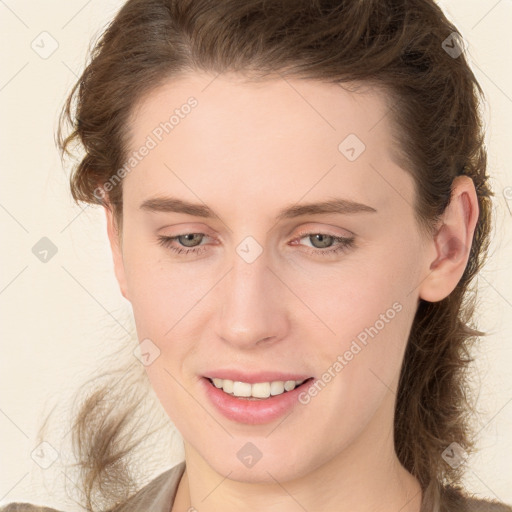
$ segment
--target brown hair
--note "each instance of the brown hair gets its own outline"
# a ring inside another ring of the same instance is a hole
[[[104,196],[96,192],[123,166],[127,155],[129,118],[140,99],[159,85],[182,74],[204,71],[212,73],[235,72],[250,79],[261,80],[288,76],[347,85],[370,84],[386,92],[403,168],[413,176],[416,186],[415,213],[420,224],[430,235],[450,200],[452,180],[461,173],[472,178],[475,185],[480,211],[467,266],[454,291],[442,301],[431,303],[421,300],[417,309],[401,369],[394,422],[395,450],[401,463],[422,485],[424,511],[440,505],[443,488],[460,486],[464,465],[453,467],[445,462],[441,454],[454,441],[470,454],[474,449],[472,418],[475,408],[467,391],[471,346],[483,333],[471,327],[477,294],[468,286],[486,258],[491,226],[491,191],[486,173],[486,153],[480,107],[484,95],[465,57],[457,30],[432,0],[128,0],[91,51],[90,62],[69,95],[59,124],[58,141],[63,155],[70,154],[70,144],[79,143],[86,151],[71,175],[71,190],[74,200],[111,207],[120,226],[122,217],[122,181]],[[143,399],[123,396],[125,389],[117,384],[100,387],[85,400],[73,426],[74,446],[82,472],[87,510],[95,510],[95,499],[115,506],[134,489],[126,461],[136,442],[130,443],[136,430],[131,421]],[[66,124],[71,131],[64,136]]]

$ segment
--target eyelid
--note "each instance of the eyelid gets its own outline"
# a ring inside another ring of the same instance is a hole
[[[304,251],[312,254],[333,255],[342,252],[355,245],[356,238],[354,235],[346,236],[332,234],[328,232],[320,230],[312,230],[298,233],[291,241],[293,245],[300,245],[305,247]],[[332,238],[336,243],[333,248],[320,249],[308,247],[298,243],[301,239],[313,236],[318,234],[325,235]]]
[[[342,238],[346,239],[353,238],[356,234],[345,228],[342,233],[337,232],[333,229],[326,228],[324,223],[323,227],[313,223],[302,225],[296,233],[296,228],[289,231],[286,238],[290,238],[293,234],[293,240],[303,237],[307,235],[320,234],[331,236],[337,238]],[[210,234],[212,231],[206,226],[202,225],[196,229],[196,228],[188,224],[188,227],[176,233],[168,234],[162,234],[163,237],[172,238],[193,234],[201,234],[217,242],[222,242],[223,240],[222,236]],[[162,230],[166,228],[170,226],[165,226]],[[342,228],[336,227],[335,229],[340,229]],[[180,226],[172,226],[175,228]]]
[[[173,224],[165,225],[161,227],[157,230],[157,233],[171,231],[169,230],[176,231],[176,233],[170,234],[165,236],[177,236],[189,234],[194,233],[198,233],[205,234],[209,236],[214,236],[212,235],[215,231],[208,226],[202,223],[193,223],[187,222],[185,223]]]
[[[311,230],[299,233],[291,240],[292,244],[304,247],[300,250],[314,257],[322,257],[326,258],[341,255],[353,249],[356,245],[355,241],[357,237],[353,236],[348,237],[330,234],[321,230]],[[190,235],[203,235],[209,238],[215,238],[199,231],[191,231],[170,236],[162,235],[158,236],[158,243],[163,247],[167,248],[173,252],[184,257],[191,255],[197,256],[204,253],[208,250],[208,244],[201,244],[188,248],[185,246],[177,246],[173,245],[179,237]],[[333,238],[335,245],[331,248],[309,248],[301,244],[296,244],[293,242],[298,242],[303,238],[310,237],[318,234],[327,236]],[[202,237],[201,242],[205,239]]]
[[[350,238],[356,235],[352,232],[344,228],[341,232],[335,230],[341,230],[341,228],[335,228],[325,227],[325,225],[320,226],[316,225],[310,226],[306,225],[305,227],[301,226],[298,231],[298,234],[294,236],[301,236],[305,234],[324,234],[335,237]]]

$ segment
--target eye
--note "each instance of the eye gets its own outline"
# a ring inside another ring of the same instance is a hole
[[[307,250],[306,252],[313,255],[333,255],[347,250],[354,245],[355,240],[354,237],[349,238],[322,233],[305,232],[299,234],[297,238],[292,241],[292,245],[300,245],[295,243],[297,240],[308,239],[313,243],[313,250]],[[173,236],[159,236],[158,239],[160,245],[171,250],[176,253],[185,255],[190,253],[199,254],[203,253],[207,248],[200,243],[206,235],[202,233],[187,233]],[[181,244],[177,247],[175,243]]]
[[[354,245],[355,239],[354,237],[344,237],[332,235],[324,233],[305,232],[299,234],[299,238],[297,238],[293,241],[307,239],[312,242],[312,246],[315,250],[308,250],[305,252],[315,255],[327,256],[337,254],[343,251],[346,251]]]
[[[195,253],[198,254],[204,252],[205,248],[196,244],[197,240],[201,241],[205,234],[201,233],[186,233],[181,235],[169,236],[158,236],[159,244],[166,248],[170,249],[175,252],[181,254]],[[184,242],[185,247],[181,246],[176,247],[173,243],[175,241]]]

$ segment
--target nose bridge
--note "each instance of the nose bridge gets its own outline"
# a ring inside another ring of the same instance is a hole
[[[251,347],[263,339],[281,337],[286,324],[286,313],[283,307],[282,290],[278,281],[268,267],[271,263],[268,254],[259,243],[247,236],[236,248],[231,261],[231,270],[223,281],[221,288],[219,300],[219,309],[217,333],[225,342],[243,347]]]

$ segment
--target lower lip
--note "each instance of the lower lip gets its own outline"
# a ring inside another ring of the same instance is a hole
[[[308,388],[315,381],[312,378],[308,381],[290,391],[264,399],[256,399],[252,400],[245,398],[238,398],[232,395],[226,393],[220,389],[215,387],[208,379],[203,377],[201,381],[207,396],[220,413],[229,419],[236,422],[254,425],[269,423],[290,412],[299,403],[298,396]]]

